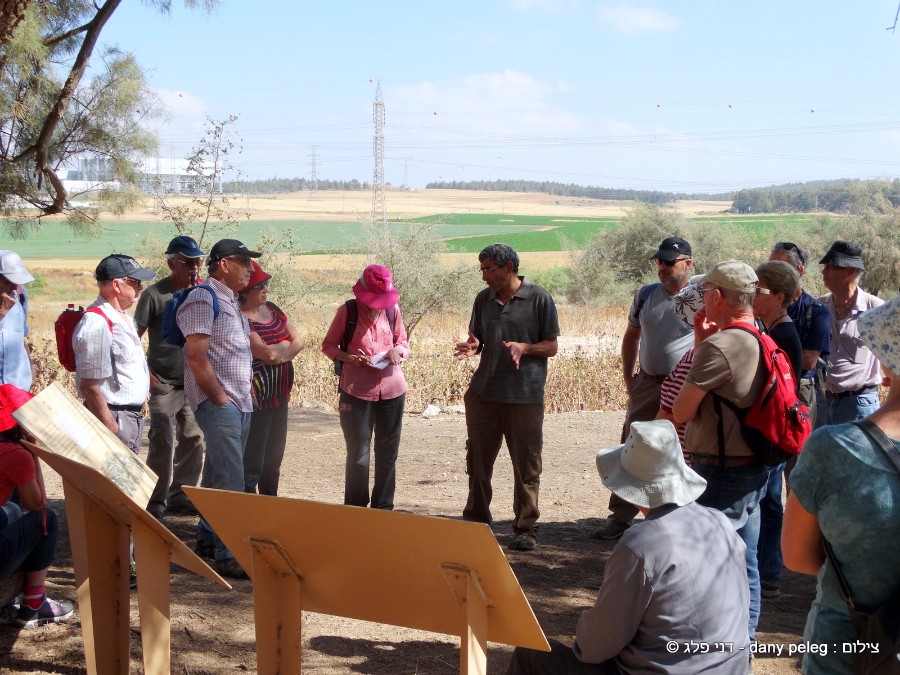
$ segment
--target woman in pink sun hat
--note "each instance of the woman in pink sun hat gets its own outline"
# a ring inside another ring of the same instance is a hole
[[[391,270],[381,265],[368,265],[352,290],[356,298],[340,306],[322,343],[322,352],[335,362],[340,378],[339,415],[347,449],[344,504],[393,510],[397,460],[407,385],[400,365],[409,356],[409,344],[398,303],[399,293],[393,285]],[[375,461],[374,482],[370,498],[369,487],[370,449],[373,433]],[[349,325],[352,330],[348,342],[344,345],[344,337]]]

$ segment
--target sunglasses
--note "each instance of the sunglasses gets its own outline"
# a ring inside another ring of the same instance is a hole
[[[251,290],[262,290],[268,287],[269,283],[269,280],[265,280],[251,287]]]
[[[249,256],[243,255],[236,255],[232,256],[229,256],[225,259],[236,262],[244,267],[248,268],[252,267],[252,260]]]
[[[124,281],[129,284],[134,288],[138,290],[142,290],[143,284],[141,281],[131,277],[124,277]]]
[[[687,257],[683,257],[681,258],[677,258],[673,260],[669,261],[656,258],[655,259],[658,265],[669,267],[674,267],[675,263],[691,259]]]
[[[718,287],[714,286],[706,287],[702,286],[697,287],[697,293],[702,300],[706,293],[714,290]]]

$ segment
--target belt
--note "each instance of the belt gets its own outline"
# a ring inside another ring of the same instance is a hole
[[[126,405],[108,404],[107,407],[112,411],[120,411],[140,413],[142,410],[142,405]]]
[[[834,399],[842,399],[847,397],[856,396],[869,393],[874,393],[878,391],[878,387],[873,385],[874,386],[868,386],[852,391],[847,391],[838,393],[826,392],[826,397]]]
[[[667,375],[663,375],[657,376],[651,375],[645,371],[639,370],[640,374],[645,377],[654,381],[660,384],[666,379]]]
[[[761,460],[755,456],[725,456],[724,461],[724,467],[739,467],[757,465],[761,463]],[[692,463],[717,467],[722,465],[721,459],[720,455],[691,453],[691,459]]]

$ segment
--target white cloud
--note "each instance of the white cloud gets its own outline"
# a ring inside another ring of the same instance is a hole
[[[617,33],[634,34],[648,32],[664,32],[674,30],[679,26],[678,19],[660,10],[648,7],[640,7],[629,4],[621,4],[619,5],[604,5],[598,8],[597,13],[601,21],[611,26]]]
[[[207,106],[203,99],[199,97],[183,91],[179,91],[162,89],[156,89],[155,92],[163,103],[170,114],[179,118],[186,117],[198,117],[202,119],[205,115],[207,110]]]

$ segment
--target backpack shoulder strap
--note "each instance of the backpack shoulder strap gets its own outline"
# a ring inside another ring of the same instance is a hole
[[[638,292],[638,302],[634,317],[638,321],[642,308],[651,295],[661,284],[661,282],[656,282],[643,286]]]
[[[215,291],[212,287],[205,283],[201,283],[188,290],[188,293],[185,294],[184,298],[187,299],[187,295],[195,288],[202,288],[206,290],[210,295],[212,299],[212,303],[214,316],[214,320],[218,317],[219,311],[219,303],[217,295]]]
[[[358,307],[355,299],[350,299],[345,302],[345,306],[347,311],[347,317],[340,347],[346,352],[355,331],[358,318]]]
[[[396,304],[386,310],[386,315],[388,319],[391,330],[392,336],[392,342],[396,347],[395,329],[396,331]]]
[[[900,474],[900,455],[893,442],[881,429],[868,418],[852,422],[856,425],[868,436],[871,441],[885,453],[894,465]]]
[[[113,332],[113,323],[109,317],[98,307],[92,307],[85,310],[85,313],[91,313],[96,314],[100,316],[104,319],[107,324],[110,331]]]

